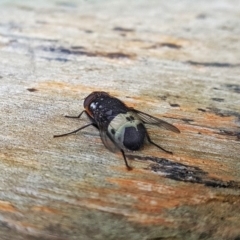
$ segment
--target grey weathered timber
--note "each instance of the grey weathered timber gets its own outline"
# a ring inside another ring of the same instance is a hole
[[[104,1],[12,1],[0,1],[0,125],[0,240],[45,239],[114,240],[187,239],[236,240],[240,238],[240,22],[240,0],[168,1],[118,0]],[[142,151],[126,153],[133,170],[128,172],[120,153],[109,152],[102,143],[97,130],[92,127],[87,128],[76,134],[60,138],[53,138],[53,134],[59,134],[74,130],[88,122],[86,116],[80,119],[67,119],[63,115],[78,115],[83,109],[83,100],[89,93],[100,90],[108,92],[130,106],[167,121],[180,129],[181,133],[177,134],[158,128],[149,128],[151,138],[169,151],[173,151],[173,156],[147,144]]]

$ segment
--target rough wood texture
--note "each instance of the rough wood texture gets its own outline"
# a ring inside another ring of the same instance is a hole
[[[239,23],[240,9],[238,0],[193,1],[189,0],[173,1],[44,1],[1,1],[0,6],[0,73],[1,77],[0,96],[1,103],[0,182],[0,239],[90,239],[175,239],[240,239],[240,61],[240,27]],[[77,120],[64,118],[65,114],[77,115],[82,109],[82,101],[91,91],[104,90],[121,99],[129,105],[172,123],[182,131],[180,135],[159,129],[149,129],[153,140],[175,153],[170,155],[160,151],[153,146],[146,146],[142,152],[127,153],[134,170],[127,172],[121,155],[108,152],[104,147],[95,128],[88,128],[75,135],[54,139],[52,135],[73,130],[86,123],[87,119]]]

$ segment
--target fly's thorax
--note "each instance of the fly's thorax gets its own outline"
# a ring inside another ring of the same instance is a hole
[[[143,146],[146,135],[146,129],[143,123],[138,116],[138,115],[132,112],[128,112],[124,114],[118,114],[110,123],[108,127],[108,132],[111,137],[114,141],[121,149],[125,149],[135,151],[133,150],[138,150]]]
[[[88,104],[85,109],[89,114],[93,118],[94,118],[96,122],[103,123],[110,123],[114,117],[121,113],[126,113],[128,109],[119,99],[111,97],[108,95],[97,94],[94,99],[89,99],[92,101],[87,102]]]

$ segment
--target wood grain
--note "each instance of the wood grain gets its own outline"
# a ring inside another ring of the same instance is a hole
[[[239,21],[240,8],[238,0],[203,1],[196,3],[189,0],[175,1],[48,1],[8,1],[0,2],[0,98],[1,102],[0,165],[0,239],[142,239],[148,240],[152,239],[224,239],[235,240],[240,238],[240,68]],[[152,139],[175,154],[169,155],[148,144],[141,152],[126,153],[133,170],[128,172],[121,155],[109,152],[103,145],[97,131],[90,127],[77,134],[60,138],[53,138],[53,134],[61,134],[75,129],[85,124],[87,119],[66,119],[64,115],[78,115],[83,109],[83,100],[90,92],[100,90],[106,91],[133,107],[169,122],[181,130],[181,135],[154,128],[148,129]]]

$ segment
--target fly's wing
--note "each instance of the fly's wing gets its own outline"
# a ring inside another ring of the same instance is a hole
[[[103,143],[106,148],[112,152],[120,151],[119,150],[119,149],[112,139],[108,136],[107,131],[107,127],[101,124],[100,123],[99,128],[100,136]]]
[[[180,130],[174,126],[162,120],[145,113],[135,109],[131,109],[131,111],[135,112],[138,116],[143,122],[143,123],[157,126],[164,129],[172,131],[176,133],[180,133]]]

